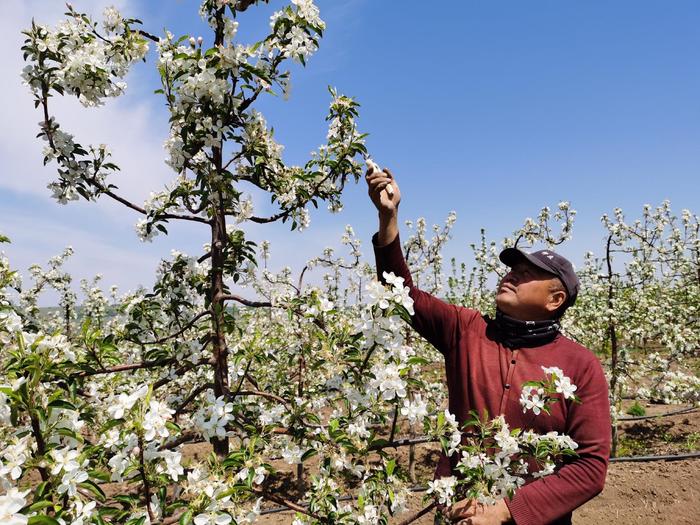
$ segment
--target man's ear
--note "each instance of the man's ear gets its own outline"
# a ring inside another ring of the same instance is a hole
[[[558,290],[551,292],[550,299],[547,304],[546,307],[548,311],[553,312],[559,309],[565,302],[567,298],[567,293],[563,290]]]

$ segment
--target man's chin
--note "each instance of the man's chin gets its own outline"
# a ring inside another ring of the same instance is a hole
[[[501,292],[497,294],[495,302],[496,303],[496,307],[504,313],[508,314],[507,310],[511,310],[511,304],[507,299],[509,294]]]

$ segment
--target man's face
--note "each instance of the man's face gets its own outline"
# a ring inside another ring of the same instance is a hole
[[[553,314],[566,301],[566,293],[559,278],[533,265],[524,260],[515,264],[501,281],[497,290],[496,303],[499,309],[508,316],[521,320],[542,320],[552,318]]]

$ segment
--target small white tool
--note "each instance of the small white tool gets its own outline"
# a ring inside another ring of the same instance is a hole
[[[372,160],[370,156],[366,155],[364,157],[365,161],[370,173],[382,171],[380,167]],[[394,193],[394,188],[390,182],[385,188],[389,197],[393,197]]]

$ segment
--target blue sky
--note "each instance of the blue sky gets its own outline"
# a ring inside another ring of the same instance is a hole
[[[317,0],[328,31],[307,68],[293,67],[291,99],[269,99],[258,105],[275,129],[289,163],[301,163],[325,138],[329,84],[356,98],[362,104],[360,128],[369,133],[368,146],[377,163],[393,168],[403,192],[402,218],[442,222],[451,209],[459,216],[447,255],[465,259],[482,226],[498,240],[544,206],[568,199],[578,211],[573,239],[562,251],[578,262],[586,250],[601,252],[603,231],[598,218],[619,205],[631,219],[639,215],[643,204],[670,199],[676,212],[686,207],[698,213],[700,160],[700,3],[693,1],[526,1],[522,0],[425,2],[421,1]],[[69,267],[78,279],[102,272],[105,282],[126,289],[151,282],[157,260],[175,249],[195,254],[207,239],[207,232],[190,225],[172,228],[172,235],[142,245],[132,229],[137,217],[106,201],[59,206],[45,188],[54,170],[42,167],[36,124],[40,118],[19,78],[21,31],[34,16],[40,22],[55,23],[63,10],[56,0],[6,0],[0,30],[4,51],[0,64],[4,75],[5,125],[0,132],[0,231],[14,240],[5,250],[15,268],[44,261],[70,243],[77,250]],[[150,93],[158,87],[151,56],[129,76],[129,94],[97,110],[85,110],[71,100],[56,100],[57,119],[82,142],[108,142],[124,171],[113,181],[132,199],[140,202],[170,180],[161,145],[167,134],[167,115],[161,99]],[[296,269],[325,246],[336,245],[345,224],[352,224],[363,240],[369,257],[369,238],[376,227],[376,216],[362,183],[348,188],[343,213],[315,212],[309,232],[289,233],[283,225],[249,228],[250,239],[273,241],[273,268],[288,264]],[[165,26],[177,34],[207,35],[194,0],[73,0],[77,9],[98,13],[110,4],[144,20],[146,30],[160,34]],[[271,4],[245,14],[240,20],[242,40],[263,36],[269,15],[285,2],[271,0]]]

